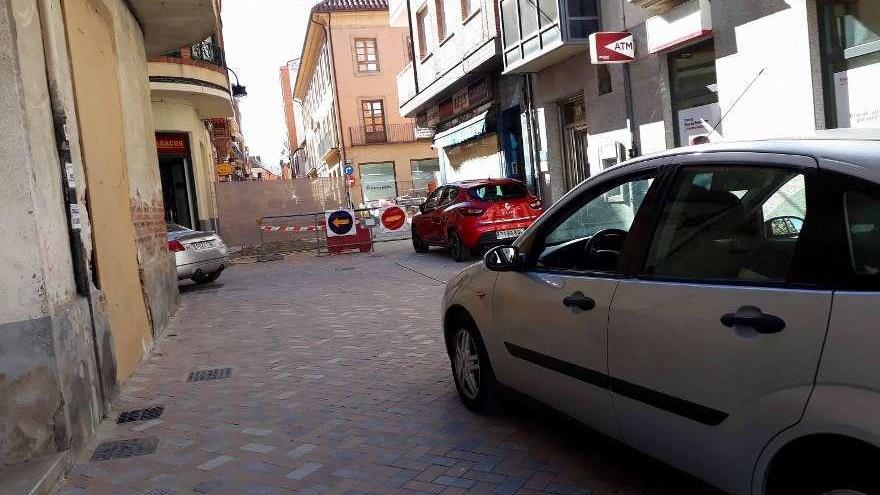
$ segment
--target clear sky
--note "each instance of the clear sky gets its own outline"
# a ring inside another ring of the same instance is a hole
[[[247,87],[248,96],[240,100],[242,127],[246,143],[252,155],[260,155],[263,161],[269,168],[278,172],[282,146],[286,135],[278,69],[289,60],[300,57],[309,11],[315,0],[224,0],[222,4],[222,14],[227,65],[238,74],[241,84]]]

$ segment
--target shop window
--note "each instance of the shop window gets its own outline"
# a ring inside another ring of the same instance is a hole
[[[880,77],[880,3],[875,0],[853,0],[845,2],[820,2],[820,30],[826,106],[827,127],[877,128],[880,124],[880,94],[875,90],[876,82]]]
[[[382,143],[386,141],[384,113],[384,106],[382,100],[362,100],[361,107],[364,130],[365,143]]]
[[[439,173],[440,175],[439,160],[436,158],[420,159],[411,161],[412,189],[412,196],[426,196],[439,182]]]
[[[394,166],[394,162],[381,162],[379,163],[370,163],[360,164],[360,176],[362,187],[364,202],[394,199],[396,196],[396,187]]]
[[[672,109],[675,115],[676,145],[685,146],[720,135],[720,127],[711,132],[720,120],[720,108],[718,104],[714,41],[709,40],[669,54],[669,62]]]
[[[375,38],[361,38],[355,40],[355,45],[357,68],[357,73],[371,73],[378,72],[379,68],[376,40]]]

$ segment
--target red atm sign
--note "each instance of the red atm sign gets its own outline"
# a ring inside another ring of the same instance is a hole
[[[628,32],[598,32],[590,35],[589,40],[590,44],[591,62],[597,64],[627,63],[635,60],[635,47],[632,33]]]

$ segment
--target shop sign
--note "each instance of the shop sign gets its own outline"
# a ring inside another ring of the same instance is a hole
[[[599,32],[589,35],[591,62],[594,64],[603,64],[626,63],[631,62],[635,60],[635,50],[634,41],[632,33],[626,32]]]
[[[187,137],[185,133],[156,133],[156,145],[158,153],[163,154],[188,154]]]
[[[224,176],[233,175],[234,171],[230,163],[226,162],[222,162],[218,164],[217,171],[219,176]]]
[[[721,111],[718,103],[712,103],[710,104],[679,110],[678,115],[679,142],[684,146],[709,141],[713,138],[719,138],[721,130],[719,125],[712,134],[712,129],[718,124],[721,118]]]
[[[834,74],[834,82],[837,122],[839,128],[875,128],[880,127],[880,93],[876,89],[877,83],[880,79],[880,63],[876,63]]]
[[[227,120],[224,118],[211,118],[209,120],[212,138],[217,139],[227,139],[231,137],[229,126]]]
[[[469,107],[468,88],[463,88],[454,94],[452,99],[453,103],[452,111],[454,115],[465,110]]]
[[[711,9],[709,0],[689,0],[665,14],[649,18],[645,21],[649,53],[656,53],[674,49],[694,40],[705,37],[712,32]]]
[[[439,122],[439,117],[440,113],[438,104],[428,108],[426,114],[425,123],[427,127],[435,127]]]
[[[432,138],[435,134],[435,129],[430,127],[416,127],[414,130],[414,137],[417,139],[427,139]]]

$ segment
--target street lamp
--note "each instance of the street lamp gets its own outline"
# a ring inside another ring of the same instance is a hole
[[[233,97],[238,98],[247,96],[247,92],[245,86],[240,85],[239,79],[237,75],[234,70],[233,70],[227,66],[227,70],[232,73],[235,77],[235,84],[232,84],[232,93]]]

